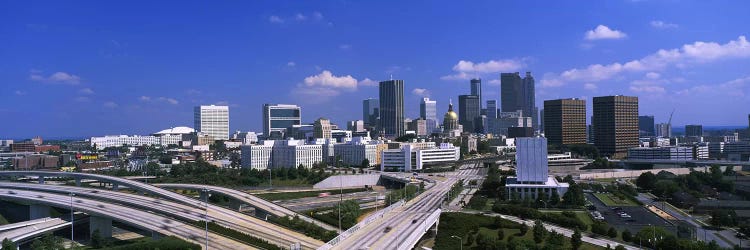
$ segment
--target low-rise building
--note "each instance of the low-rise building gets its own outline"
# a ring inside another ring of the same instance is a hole
[[[323,161],[322,145],[318,144],[305,144],[303,140],[267,140],[258,145],[245,145],[241,146],[242,167],[247,167],[262,170],[269,168],[285,168],[303,166],[309,168],[315,164]]]
[[[628,159],[633,160],[680,160],[684,161],[693,159],[693,151],[691,147],[681,147],[672,146],[668,147],[639,148],[630,148],[628,151]]]
[[[379,141],[369,140],[368,138],[354,137],[352,140],[346,143],[337,144],[333,144],[334,150],[334,157],[341,160],[343,164],[353,166],[360,166],[362,162],[366,159],[368,160],[370,166],[380,164],[378,154],[380,149],[382,150],[384,144]]]
[[[430,165],[439,165],[451,163],[457,161],[460,157],[460,148],[456,147],[449,143],[441,143],[439,147],[435,147],[433,142],[433,147],[424,147],[424,145],[413,143],[407,143],[395,149],[391,149],[383,150],[381,154],[381,171],[392,170],[409,172],[417,170],[421,170]]]
[[[28,155],[17,157],[13,159],[13,165],[15,170],[23,170],[46,169],[55,169],[59,167],[59,157],[57,156],[38,154],[31,154],[33,155]]]

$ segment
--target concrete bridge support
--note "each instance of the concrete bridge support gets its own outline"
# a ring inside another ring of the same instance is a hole
[[[43,218],[50,217],[50,207],[46,205],[36,204],[32,204],[30,205],[29,206],[29,219],[31,220]]]
[[[159,233],[155,231],[152,231],[152,239],[154,240],[158,240],[162,238],[162,234]]]
[[[90,235],[93,235],[94,231],[97,230],[99,231],[99,235],[103,238],[108,238],[112,237],[112,220],[109,218],[93,216],[91,216],[89,220],[90,226],[89,225],[90,231]]]
[[[44,176],[38,176],[38,183],[40,184],[44,184],[45,182],[45,180]]]
[[[115,191],[119,191],[119,184],[115,183],[113,183],[112,186],[112,190]]]
[[[75,178],[75,183],[77,187],[80,187],[81,185],[81,181],[83,181],[79,178]]]

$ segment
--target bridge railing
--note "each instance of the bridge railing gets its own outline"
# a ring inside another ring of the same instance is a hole
[[[423,222],[418,225],[416,225],[417,229],[415,230],[401,242],[406,244],[400,244],[397,250],[408,250],[413,248],[416,244],[421,239],[425,232],[427,232],[431,226],[437,222],[442,211],[438,207],[438,209],[432,212]]]
[[[405,200],[400,200],[400,201],[389,206],[377,212],[370,215],[363,220],[340,234],[322,246],[317,249],[320,250],[327,250],[332,248],[352,234],[362,228],[380,218],[385,214],[396,208],[405,205]]]

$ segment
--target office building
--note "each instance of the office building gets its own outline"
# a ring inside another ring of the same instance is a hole
[[[216,140],[229,140],[229,106],[221,106],[211,105],[209,106],[196,106],[194,109],[194,124],[195,130],[209,135]]]
[[[244,132],[236,131],[232,136],[232,140],[241,142],[244,145],[254,144],[258,142],[258,135],[254,132]]]
[[[328,139],[332,138],[332,132],[330,120],[323,118],[318,118],[320,119],[316,120],[313,126],[313,130],[314,138],[319,139],[319,138],[324,139]]]
[[[535,112],[535,81],[530,72],[526,72],[526,76],[521,79],[519,72],[513,73],[501,73],[501,108],[502,112],[514,112],[521,109],[525,115],[532,118],[532,127],[537,127],[537,114]]]
[[[561,198],[570,186],[566,183],[560,183],[554,178],[549,175],[548,168],[547,139],[542,137],[528,137],[526,138],[516,138],[516,177],[508,177],[506,183],[506,188],[508,192],[509,199],[522,199],[527,198],[536,199],[540,197],[550,197],[555,191]]]
[[[435,165],[448,165],[453,163],[460,158],[460,148],[456,147],[449,143],[442,143],[437,148],[432,141],[430,148],[406,143],[398,148],[383,150],[381,153],[381,171],[400,171],[409,172],[417,170],[421,170],[428,166]]]
[[[404,80],[387,80],[379,83],[380,121],[379,129],[384,137],[389,138],[396,138],[401,136],[405,133],[404,120]]]
[[[693,159],[693,149],[690,147],[682,147],[671,146],[667,147],[637,147],[628,149],[628,154],[627,156],[629,160],[666,160],[685,161]]]
[[[266,137],[282,137],[286,130],[294,125],[301,125],[301,109],[298,105],[282,104],[263,104],[263,132]]]
[[[524,116],[521,110],[514,112],[501,112],[498,114],[498,118],[492,119],[488,119],[487,124],[486,133],[497,135],[508,135],[508,129],[512,127],[530,127],[533,133],[532,122],[532,118]]]
[[[362,163],[366,158],[371,166],[377,165],[381,163],[380,154],[382,151],[387,149],[387,145],[380,141],[371,140],[367,138],[355,137],[352,140],[345,143],[333,144],[334,152],[334,159],[339,158],[344,165],[355,166],[361,166]]]
[[[672,129],[671,124],[665,123],[659,123],[655,125],[655,136],[660,137],[668,138],[672,137]]]
[[[379,100],[377,99],[369,98],[364,100],[363,101],[363,117],[362,119],[366,125],[370,127],[374,127],[377,126],[377,121],[379,117],[379,109],[380,109],[379,105]]]
[[[470,94],[478,97],[480,105],[480,109],[481,111],[481,106],[483,102],[482,95],[482,82],[480,78],[475,78],[470,80]]]
[[[498,109],[497,108],[497,101],[495,100],[487,100],[486,105],[486,110],[485,115],[486,115],[488,119],[493,119],[497,118]]]
[[[293,125],[285,130],[284,134],[286,139],[293,139],[309,141],[315,139],[314,134],[314,129],[315,131],[314,125],[308,124],[304,124],[300,125]]]
[[[423,98],[420,102],[420,117],[426,120],[426,125],[428,134],[432,133],[438,126],[436,101],[428,98]]]
[[[270,168],[288,168],[302,166],[308,168],[312,167],[316,163],[322,162],[323,158],[322,145],[316,144],[306,144],[301,140],[267,140],[258,145],[246,145],[240,146],[242,167],[263,170]]]
[[[353,120],[355,121],[351,121],[347,122],[347,130],[354,132],[364,132],[365,130],[365,124],[363,120]]]
[[[685,128],[685,136],[688,137],[702,137],[703,135],[703,126],[701,125],[686,125]]]
[[[543,132],[545,131],[544,122],[544,109],[541,109],[539,113],[539,120],[540,118],[539,127],[540,131]]]
[[[429,135],[429,133],[427,127],[427,121],[421,117],[419,118],[411,121],[408,126],[408,130],[413,131],[418,136],[425,136]]]
[[[649,137],[654,136],[656,135],[655,130],[654,116],[652,115],[648,115],[644,116],[639,116],[639,135],[645,137]]]
[[[161,145],[159,138],[155,136],[143,136],[135,135],[131,136],[123,135],[109,135],[101,137],[91,137],[89,140],[91,147],[95,148],[98,150],[102,150],[109,147],[121,147],[126,145],[129,146],[136,146],[157,145]]]
[[[593,121],[595,138],[594,143],[600,153],[607,156],[622,157],[626,156],[629,148],[638,147],[639,143],[638,136],[638,97],[618,96],[593,97]]]
[[[463,125],[464,132],[472,133],[476,132],[475,119],[480,116],[480,106],[479,97],[475,95],[459,95],[459,113],[458,111],[459,118],[459,124]]]
[[[726,159],[730,161],[750,161],[750,142],[746,141],[737,141],[733,142],[729,142],[724,144],[723,154],[726,155]]]
[[[544,101],[544,130],[545,136],[550,144],[561,145],[586,144],[586,105],[584,100],[573,98],[569,99],[548,100]]]

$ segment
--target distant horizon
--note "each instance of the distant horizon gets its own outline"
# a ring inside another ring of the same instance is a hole
[[[45,140],[81,140],[88,139],[92,137],[107,136],[103,134],[102,135],[76,136],[52,136],[36,135],[25,137],[18,138],[0,137],[0,140],[12,140],[16,141],[27,140],[34,138],[32,137],[41,136]],[[749,127],[746,125],[742,126],[724,125],[714,125],[716,126],[703,125],[703,130],[706,131],[720,130],[741,129],[746,129]],[[673,132],[680,132],[684,131],[684,125],[672,125]],[[145,134],[122,133],[120,134],[106,134],[109,135],[150,135],[152,133]],[[261,131],[240,130],[243,132],[250,132],[263,133]],[[232,133],[238,130],[234,130],[230,132],[230,138]],[[161,130],[157,130],[151,133],[159,132]],[[342,125],[336,124],[340,126]]]

